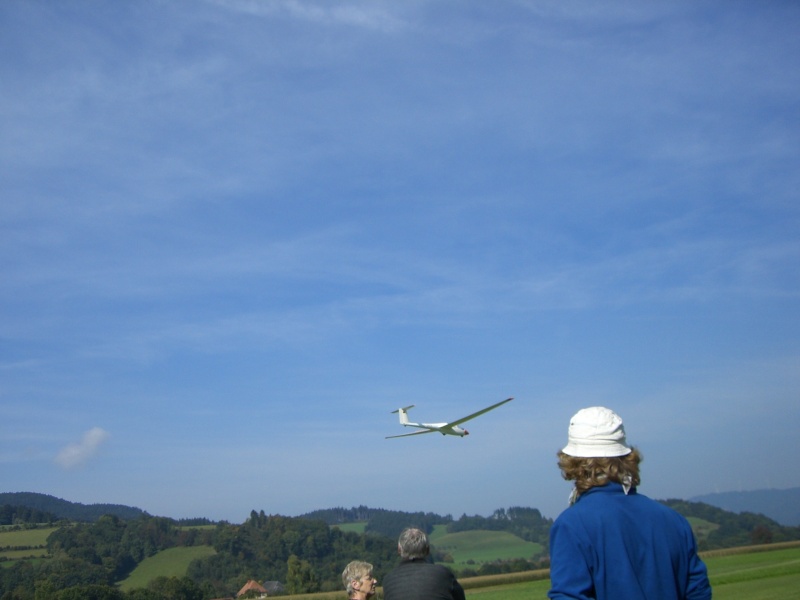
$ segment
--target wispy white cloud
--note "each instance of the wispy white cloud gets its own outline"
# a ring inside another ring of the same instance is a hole
[[[110,434],[102,428],[94,427],[85,433],[79,442],[69,444],[60,451],[55,458],[55,462],[62,467],[66,469],[71,469],[81,466],[90,460],[97,454],[101,447],[109,438]]]
[[[214,4],[239,12],[257,16],[271,17],[285,15],[298,19],[324,23],[346,25],[381,31],[393,31],[403,27],[404,23],[391,8],[394,4],[381,2],[332,2],[305,0],[209,0]]]

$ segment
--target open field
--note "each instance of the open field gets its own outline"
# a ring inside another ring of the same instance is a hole
[[[800,596],[800,547],[791,547],[786,549],[706,557],[705,561],[708,567],[714,591],[714,599],[719,600],[742,598],[763,600],[775,598],[790,598]]]
[[[42,559],[49,556],[45,547],[47,538],[57,527],[47,527],[46,528],[14,530],[7,528],[0,529],[0,568],[12,566],[14,560],[30,559],[28,558]]]
[[[800,588],[800,547],[796,546],[790,548],[749,552],[708,557],[704,559],[708,567],[715,600],[781,600],[798,597]],[[473,598],[477,600],[508,600],[546,598],[546,593],[549,588],[549,580],[544,580],[476,589],[467,589],[467,598]],[[465,588],[469,580],[465,580]]]
[[[57,530],[59,527],[48,527],[40,529],[0,530],[0,549],[11,547],[22,547],[20,546],[31,547],[45,545],[47,538],[52,532]]]
[[[190,547],[180,547],[172,548],[162,551],[155,555],[147,558],[139,564],[129,577],[120,583],[120,587],[123,591],[146,586],[152,580],[160,576],[174,576],[179,577],[184,576],[192,560],[212,555],[216,552],[211,546],[192,546]]]
[[[333,526],[345,532],[353,532],[359,534],[364,534],[367,522],[355,522],[353,523],[348,523],[338,524]]]
[[[719,528],[719,525],[697,517],[688,517],[687,519],[691,526],[698,542],[700,542],[706,539],[710,533]]]
[[[11,561],[33,558],[44,558],[49,556],[48,552],[46,548],[28,548],[30,549],[8,550],[0,550],[0,558],[5,559],[9,565]]]
[[[450,563],[443,563],[452,568],[456,569],[470,566],[479,567],[481,563],[520,558],[530,559],[540,554],[543,550],[542,545],[526,541],[508,532],[495,531],[471,531],[449,534],[445,532],[435,531],[431,536],[431,542],[435,547],[437,551],[449,553],[454,560]]]
[[[521,600],[542,599],[546,600],[548,591],[550,586],[549,579],[515,584],[510,584],[465,591],[467,599],[488,600]]]

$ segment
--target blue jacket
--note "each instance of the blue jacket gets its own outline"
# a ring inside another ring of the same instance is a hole
[[[675,511],[631,489],[627,496],[620,484],[611,482],[604,486],[592,488],[579,496],[577,501],[557,518],[550,531],[551,588],[547,595],[552,599],[643,600],[710,600],[711,592],[705,565],[698,557],[695,539],[689,523]]]

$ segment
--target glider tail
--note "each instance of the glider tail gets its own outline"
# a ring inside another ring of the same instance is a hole
[[[399,423],[406,426],[409,422],[407,411],[414,407],[416,405],[409,405],[409,406],[392,411],[392,414],[399,413]]]

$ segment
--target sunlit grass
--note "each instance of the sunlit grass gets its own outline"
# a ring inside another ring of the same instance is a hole
[[[192,546],[190,547],[177,547],[164,550],[151,557],[147,558],[140,563],[127,579],[120,583],[120,588],[124,591],[141,587],[146,587],[148,583],[159,576],[173,577],[181,577],[185,575],[189,565],[193,560],[203,558],[215,554],[214,548],[210,546]]]
[[[452,563],[443,563],[455,567],[473,566],[477,569],[482,563],[519,558],[530,559],[541,554],[543,547],[539,544],[526,541],[508,532],[500,531],[479,531],[462,532],[449,534],[436,532],[431,537],[431,542],[439,553],[445,552],[451,555],[453,559]]]

